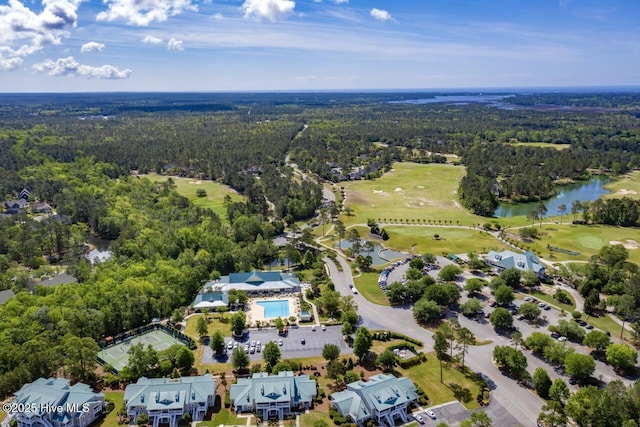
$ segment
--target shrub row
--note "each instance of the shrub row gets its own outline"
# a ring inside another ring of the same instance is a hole
[[[399,361],[399,366],[404,369],[406,369],[419,365],[428,359],[424,353],[420,353],[419,355],[410,358],[404,359]]]

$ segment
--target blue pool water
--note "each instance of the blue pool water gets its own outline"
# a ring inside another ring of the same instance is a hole
[[[275,318],[279,317],[286,318],[290,316],[289,307],[289,300],[272,300],[270,301],[257,301],[256,303],[264,308],[264,317],[267,319]]]

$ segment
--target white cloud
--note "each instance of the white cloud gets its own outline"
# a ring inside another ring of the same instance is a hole
[[[259,20],[266,20],[271,22],[275,22],[288,16],[293,13],[295,6],[295,1],[289,0],[245,0],[242,6],[245,18],[251,18]]]
[[[391,20],[392,18],[388,11],[375,8],[373,8],[370,13],[370,14],[373,18],[382,22],[385,22]]]
[[[19,67],[23,62],[22,58],[16,57],[12,57],[14,58],[8,58],[6,59],[0,58],[0,71],[10,71],[15,69]]]
[[[96,18],[99,21],[104,21],[125,20],[129,25],[142,26],[147,26],[153,22],[163,22],[167,20],[169,16],[173,16],[181,14],[184,10],[197,10],[197,6],[191,3],[191,0],[102,0],[109,5],[107,10],[99,13]]]
[[[65,58],[60,58],[55,61],[47,60],[41,63],[34,65],[34,69],[42,73],[52,76],[61,76],[84,77],[92,79],[125,79],[130,77],[132,71],[128,69],[122,71],[111,65],[104,65],[97,67],[79,64],[72,56]]]
[[[94,41],[83,44],[81,48],[81,52],[83,53],[95,51],[102,51],[105,47],[104,43],[92,42]]]
[[[174,39],[175,38],[171,38],[168,43],[167,46],[168,50],[182,51],[184,50],[183,43],[183,41]]]
[[[349,2],[349,0],[334,0],[336,4],[345,4]]]
[[[160,38],[149,35],[146,35],[142,41],[145,44],[162,44],[163,42],[164,41]]]
[[[224,19],[224,15],[220,13],[217,13],[213,15],[213,19],[217,21],[222,21]]]
[[[6,4],[0,5],[0,70],[14,70],[22,64],[22,58],[41,50],[44,46],[61,43],[62,38],[69,36],[68,29],[77,26],[77,10],[81,0],[42,0],[43,9],[40,13],[36,13],[18,0],[9,0]]]

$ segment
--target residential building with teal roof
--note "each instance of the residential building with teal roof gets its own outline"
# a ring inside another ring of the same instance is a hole
[[[17,421],[18,427],[87,427],[101,415],[105,405],[104,394],[94,392],[87,384],[77,383],[72,386],[69,380],[62,378],[39,378],[33,382],[25,385],[15,393],[14,398],[10,403],[8,417]]]
[[[347,385],[347,390],[330,394],[331,402],[334,408],[344,417],[350,417],[358,426],[362,426],[370,419],[374,420],[380,426],[395,426],[395,420],[401,419],[403,423],[407,423],[407,415],[410,405],[419,399],[415,386],[409,378],[397,378],[392,375],[379,374],[372,377],[367,382],[359,381]]]
[[[254,412],[265,421],[271,418],[283,419],[287,415],[310,408],[316,396],[316,382],[307,375],[301,375],[295,376],[292,371],[285,371],[272,376],[266,373],[256,373],[250,378],[239,378],[236,384],[231,385],[230,400],[237,413],[248,412]]]
[[[202,376],[182,377],[177,379],[141,377],[137,383],[128,385],[125,390],[124,400],[131,423],[135,424],[138,417],[143,414],[148,415],[150,425],[157,427],[161,423],[165,423],[172,427],[177,427],[178,423],[185,413],[189,413],[192,421],[202,421],[209,408],[214,406],[216,395],[216,382],[210,373]]]

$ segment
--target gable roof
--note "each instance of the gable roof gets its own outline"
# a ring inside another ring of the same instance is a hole
[[[294,376],[292,371],[278,372],[278,375],[270,375],[266,373],[256,373],[250,378],[239,378],[237,384],[231,385],[230,398],[235,405],[242,405],[278,402],[290,402],[295,405],[300,402],[308,402],[312,401],[316,394],[316,384],[315,380],[310,379],[308,375],[302,375]]]
[[[397,378],[392,375],[379,374],[370,378],[367,382],[359,381],[348,384],[346,391],[331,394],[331,399],[334,404],[340,408],[342,414],[348,414],[354,419],[359,420],[367,418],[374,412],[380,413],[388,409],[415,401],[419,398],[415,386],[411,380],[407,378]]]
[[[28,202],[26,200],[22,199],[16,199],[18,200],[13,200],[5,201],[4,204],[6,208],[13,208],[24,209],[28,206]]]
[[[33,382],[25,385],[15,393],[15,403],[20,404],[34,408],[41,408],[38,410],[21,413],[27,417],[38,416],[49,411],[42,410],[48,407],[56,407],[63,406],[70,409],[75,403],[80,412],[82,409],[82,404],[89,402],[104,401],[104,397],[103,393],[94,393],[88,385],[81,383],[70,386],[69,380],[61,378],[39,378]],[[79,413],[75,413],[67,411],[61,412],[54,412],[52,418],[57,421],[66,422]]]
[[[506,250],[501,252],[490,251],[484,259],[489,263],[502,269],[515,268],[524,271],[532,271],[538,273],[544,270],[545,266],[541,264],[537,256],[529,250],[521,254]]]
[[[196,297],[193,303],[194,309],[210,308],[214,308],[220,306],[227,306],[229,301],[228,292],[224,291],[210,290],[212,291],[206,291],[202,290]]]
[[[164,378],[149,378],[143,377],[139,379],[137,383],[128,385],[125,390],[124,400],[128,406],[146,406],[147,410],[178,409],[182,408],[187,404],[194,404],[207,403],[209,396],[215,395],[216,386],[216,382],[210,374],[206,374],[202,376],[188,377],[182,377],[176,380]]]
[[[0,304],[2,304],[12,298],[15,297],[15,293],[10,289],[6,290],[0,291]]]
[[[50,278],[34,284],[47,287],[52,287],[64,284],[74,283],[78,282],[76,278],[66,273],[62,273]]]
[[[255,271],[251,272],[247,272],[231,273],[230,275],[221,277],[216,281],[207,282],[203,290],[205,292],[213,290],[222,291],[228,291],[233,289],[247,291],[256,291],[261,290],[265,291],[274,290],[286,290],[299,288],[301,282],[291,273],[283,273],[279,271]]]

